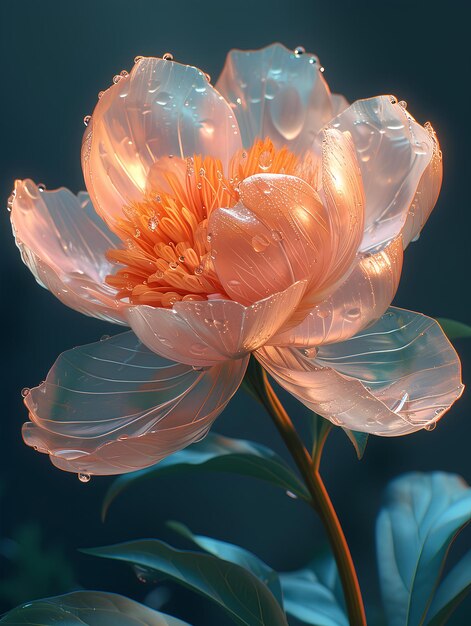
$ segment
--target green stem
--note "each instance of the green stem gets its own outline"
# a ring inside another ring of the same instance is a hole
[[[312,505],[321,518],[330,542],[337,565],[344,592],[350,626],[366,626],[366,618],[361,593],[355,568],[345,536],[334,508],[319,472],[319,467],[322,450],[330,429],[325,429],[322,437],[319,441],[313,459],[311,457],[299,436],[291,420],[269,382],[265,371],[256,364],[249,375],[252,379],[252,384],[261,402],[269,414],[283,439],[304,480],[312,499]]]

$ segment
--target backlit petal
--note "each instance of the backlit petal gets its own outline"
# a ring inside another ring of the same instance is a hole
[[[233,301],[221,299],[194,302],[190,301],[176,302],[171,309],[142,306],[131,307],[127,312],[129,323],[136,334],[148,348],[165,357],[176,359],[181,362],[199,366],[211,365],[228,359],[241,358],[264,344],[294,312],[304,292],[305,286],[304,282],[297,282],[283,292],[272,295],[265,299],[247,307]]]
[[[207,369],[196,370],[192,367],[162,358],[147,349],[131,331],[99,342],[69,350],[60,356],[41,385],[31,390],[24,400],[30,412],[30,421],[24,425],[23,436],[26,443],[49,455],[53,464],[63,470],[87,474],[120,474],[150,466],[172,453],[202,438],[238,388],[246,369],[247,359],[228,361]]]
[[[130,74],[108,89],[99,100],[85,133],[82,151],[82,165],[88,191],[99,214],[112,226],[122,214],[122,206],[142,199],[151,167],[161,158],[191,157],[195,154],[209,155],[222,161],[223,166],[227,166],[231,155],[242,146],[236,119],[230,107],[209,83],[205,75],[197,68],[158,58],[144,58],[135,64]]]
[[[343,341],[348,339],[379,318],[389,307],[398,287],[402,268],[403,256],[402,238],[398,237],[381,251],[373,255],[359,256],[355,268],[344,283],[330,296],[314,307],[298,326],[276,335],[269,340],[270,345],[291,346],[306,348],[318,346],[322,344]]]
[[[49,290],[65,304],[82,313],[113,322],[124,323],[122,303],[116,301],[114,290],[105,284],[105,277],[116,269],[105,259],[105,251],[119,245],[119,241],[95,212],[87,194],[83,192],[76,196],[64,188],[52,191],[42,191],[30,180],[16,181],[11,217],[14,235],[23,260],[40,284]]]
[[[463,391],[459,357],[436,321],[420,314],[391,307],[377,323],[347,341],[322,346],[315,358],[310,351],[289,347],[264,347],[256,352],[256,356],[276,381],[311,409],[338,425],[354,430],[385,436],[393,436],[411,433],[423,428],[432,428]]]
[[[285,289],[296,281],[308,279],[308,286],[320,281],[324,271],[330,260],[330,231],[326,212],[316,192],[306,183],[297,177],[277,174],[258,174],[245,179],[239,186],[240,202],[235,207],[216,209],[211,215],[208,228],[211,238],[215,269],[226,292],[234,299],[245,304],[252,303]]]
[[[224,68],[216,86],[219,91],[231,105],[237,118],[245,147],[250,146],[256,138],[270,137],[277,147],[287,145],[291,150],[301,154],[311,149],[317,132],[333,117],[330,91],[323,77],[317,57],[306,53],[297,55],[280,44],[274,44],[260,50],[250,51],[233,50],[228,54]]]
[[[379,248],[402,232],[405,246],[418,235],[436,201],[440,187],[442,174],[441,155],[435,134],[429,125],[422,127],[414,119],[392,96],[381,96],[355,102],[331,122],[331,126],[342,131],[349,131],[352,135],[363,177],[366,200],[365,221],[365,233],[361,247],[364,251]]]

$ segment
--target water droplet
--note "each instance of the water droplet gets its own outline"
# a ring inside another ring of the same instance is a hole
[[[297,46],[294,50],[294,54],[298,57],[303,55],[305,52],[305,48],[301,46]]]
[[[139,238],[141,236],[141,232],[139,228],[136,228],[135,231],[134,236],[135,238]]]
[[[172,270],[177,270],[178,268],[178,264],[175,262],[170,262],[169,264],[169,268]]]
[[[91,478],[90,474],[81,472],[78,473],[78,478],[80,482],[84,483],[88,483],[89,482]]]
[[[136,56],[134,59],[134,63],[138,63],[145,57],[141,56]]]
[[[428,424],[423,428],[429,432],[435,430],[436,426],[437,426],[437,422],[433,422],[429,424]]]
[[[99,92],[98,93],[98,99],[101,99],[105,92],[103,90]]]
[[[207,235],[207,239],[208,243],[211,243],[212,239],[213,238],[212,233],[208,233]]]
[[[392,104],[397,104],[398,102],[397,98],[393,95],[391,95],[389,99]]]
[[[37,186],[37,187],[40,192],[44,192],[46,189],[46,185],[43,183],[39,183]]]
[[[87,115],[83,118],[83,122],[85,126],[88,126],[90,122],[91,119],[91,115]]]
[[[314,358],[317,354],[317,348],[315,347],[308,347],[310,348],[306,348],[302,349],[302,353],[305,357],[310,358]]]
[[[256,235],[252,238],[251,242],[252,246],[256,253],[257,252],[261,252],[265,250],[268,246],[270,242],[266,236],[262,235]]]
[[[360,307],[352,307],[354,308],[350,308],[345,311],[345,317],[350,319],[355,320],[359,318],[361,314],[361,310]]]
[[[178,258],[178,260],[180,263],[184,263],[185,261],[185,257],[182,255],[181,254]]]
[[[194,274],[199,275],[201,275],[203,272],[203,267],[200,265],[201,266],[197,266],[194,270]]]
[[[158,225],[158,220],[155,216],[151,216],[148,221],[147,226],[148,224],[148,229],[152,232],[153,232],[157,229]]]
[[[286,493],[286,495],[292,499],[298,499],[298,496],[291,491],[287,490]]]
[[[322,319],[329,317],[330,313],[330,312],[329,308],[322,308],[318,306],[316,309],[317,316],[321,318]]]
[[[210,84],[211,81],[211,75],[210,77],[209,73],[204,73],[204,75],[206,79]]]
[[[22,397],[24,398],[28,396],[30,392],[30,388],[26,387],[22,389],[21,392]]]
[[[168,52],[167,52],[162,55],[163,60],[172,61],[174,60],[174,57],[172,53]]]
[[[270,151],[266,150],[260,154],[259,159],[259,168],[264,171],[267,171],[271,166],[273,161],[272,156]]]
[[[120,76],[125,77],[126,77],[130,74],[125,70],[123,70],[120,72]]]
[[[278,242],[282,240],[283,239],[283,235],[280,231],[274,230],[273,230],[271,234],[273,240]]]
[[[110,339],[110,335],[109,334],[105,334],[100,337],[100,341],[104,341],[108,339]]]
[[[398,103],[401,108],[406,109],[407,107],[407,102],[403,100],[400,100],[402,101],[398,101],[400,102]]]
[[[122,78],[121,75],[117,74],[118,75],[114,75],[112,81],[115,84],[117,84],[121,79]]]

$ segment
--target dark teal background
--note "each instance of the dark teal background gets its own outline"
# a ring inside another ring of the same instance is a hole
[[[0,1],[2,99],[0,192],[5,208],[1,216],[2,366],[1,447],[0,546],[4,555],[12,548],[8,539],[19,525],[30,520],[40,524],[46,545],[62,544],[81,587],[119,591],[142,601],[154,586],[140,584],[126,565],[112,564],[78,554],[76,548],[147,536],[171,539],[163,524],[166,519],[184,520],[193,530],[243,544],[280,570],[300,566],[323,541],[322,528],[305,506],[264,485],[228,476],[185,476],[142,485],[116,502],[105,525],[98,519],[101,499],[111,479],[95,478],[84,486],[73,476],[54,469],[47,458],[22,445],[20,429],[26,415],[20,394],[21,388],[38,384],[61,351],[119,330],[69,310],[38,285],[21,262],[11,234],[6,203],[15,178],[30,177],[52,188],[65,184],[75,192],[83,188],[79,155],[84,116],[93,110],[98,92],[109,85],[113,75],[132,66],[135,55],[160,55],[170,50],[178,61],[199,66],[216,80],[228,48],[257,48],[278,40],[290,47],[301,45],[320,56],[330,88],[351,100],[389,92],[408,102],[410,111],[420,122],[431,121],[439,136],[444,154],[444,183],[439,202],[419,241],[407,249],[402,282],[394,304],[434,316],[450,317],[470,323],[469,307],[470,217],[470,152],[468,23],[460,13],[466,3],[402,2],[233,1],[69,0]],[[373,543],[374,521],[384,484],[401,471],[438,469],[458,472],[470,481],[470,395],[466,393],[431,433],[424,431],[406,438],[370,440],[364,460],[360,463],[342,432],[333,433],[325,452],[323,471],[348,537],[367,601],[371,605],[378,601]],[[216,424],[216,431],[258,440],[284,451],[269,420],[249,398],[240,393]],[[164,608],[199,626],[225,626],[226,617],[191,594],[172,587],[171,602]],[[465,384],[469,375],[470,342],[456,342],[463,361]],[[305,422],[305,410],[287,401],[299,424]],[[466,624],[469,603],[456,614],[453,624]],[[451,560],[465,548],[466,539],[461,537],[451,554]],[[0,556],[1,574],[10,572],[8,558]]]

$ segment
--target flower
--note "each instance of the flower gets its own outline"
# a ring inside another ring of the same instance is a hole
[[[462,393],[459,359],[437,322],[420,314],[390,307],[400,279],[404,247],[417,238],[438,197],[442,175],[442,156],[431,124],[419,125],[400,101],[385,95],[348,104],[344,97],[330,93],[317,57],[276,44],[254,52],[231,51],[215,88],[201,70],[166,59],[138,57],[130,74],[122,72],[100,98],[92,116],[88,116],[82,151],[82,164],[88,193],[74,195],[64,188],[49,192],[29,180],[17,181],[11,202],[13,230],[23,258],[39,282],[70,307],[88,315],[130,326],[132,330],[61,354],[43,383],[25,395],[31,419],[22,430],[26,443],[47,454],[58,468],[83,474],[117,474],[143,468],[203,437],[241,384],[251,352],[278,383],[306,405],[335,424],[376,435],[395,436],[431,427]]]

